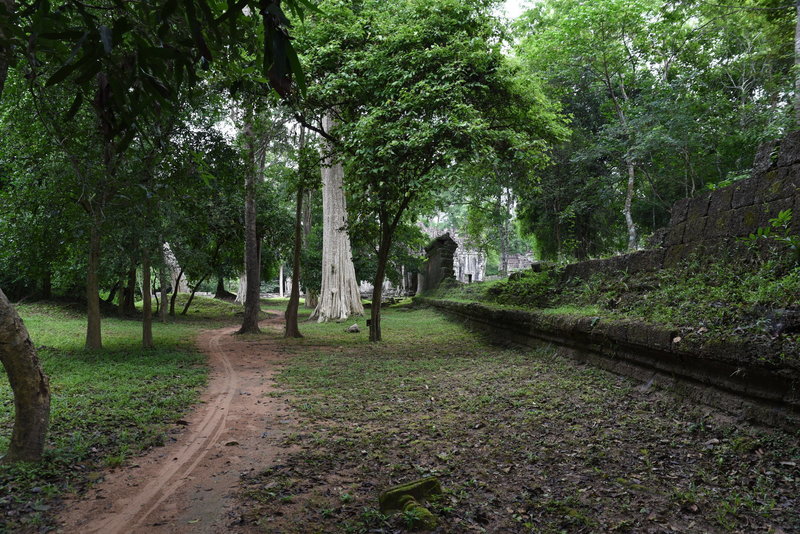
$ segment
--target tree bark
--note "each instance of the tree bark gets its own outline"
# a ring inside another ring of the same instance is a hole
[[[143,348],[154,348],[152,329],[152,304],[151,300],[152,294],[151,284],[150,261],[149,251],[143,249],[142,262],[142,294],[143,298],[142,305],[143,316],[142,325],[142,344]]]
[[[292,282],[290,298],[285,314],[285,333],[284,337],[298,338],[303,337],[299,330],[298,324],[299,290],[301,277],[300,273],[301,265],[301,257],[303,237],[302,234],[302,219],[303,187],[298,187],[296,202],[296,212],[293,259],[292,270]]]
[[[303,205],[303,245],[308,247],[308,239],[311,232],[312,222],[312,212],[313,190],[306,190]],[[316,308],[318,301],[318,297],[317,292],[306,287],[304,291],[304,300],[306,308]]]
[[[41,298],[47,300],[52,299],[52,272],[50,268],[47,268],[42,278]]]
[[[136,273],[136,268],[129,269],[127,285],[122,294],[121,298],[122,302],[120,302],[120,315],[129,316],[136,316],[135,299],[136,284],[137,280]]]
[[[375,278],[373,282],[373,291],[370,318],[369,340],[372,342],[377,342],[382,340],[381,322],[381,314],[382,290],[391,243],[392,236],[387,234],[387,232],[383,232],[378,252],[378,263]]]
[[[196,292],[205,279],[207,275],[203,275],[195,285],[192,289],[185,305],[180,315],[186,315],[195,295]]]
[[[256,224],[256,166],[255,141],[252,123],[248,122],[245,126],[244,132],[248,155],[248,167],[245,179],[245,264],[246,286],[243,324],[237,333],[260,333],[258,322],[260,311],[260,262],[257,229]]]
[[[161,249],[161,264],[159,268],[159,280],[161,297],[160,301],[159,314],[160,321],[163,323],[167,323],[167,291],[169,283],[168,281],[167,266],[167,256],[165,244],[162,244]]]
[[[363,315],[364,311],[352,260],[350,241],[347,231],[347,210],[343,187],[343,166],[337,161],[332,153],[333,147],[328,144],[321,171],[323,183],[323,249],[321,289],[317,306],[311,317],[319,322],[325,322],[330,320],[341,321],[352,315]],[[323,128],[329,132],[333,122],[330,116],[326,115],[323,120]]]
[[[170,302],[169,315],[173,317],[175,316],[175,307],[176,299],[178,292],[177,288],[180,287],[180,283],[183,275],[183,270],[182,267],[179,271],[177,276],[175,280],[175,284]]]
[[[625,201],[623,212],[625,218],[628,234],[628,252],[636,251],[638,247],[638,241],[637,228],[632,216],[632,203],[635,190],[635,167],[632,161],[627,161],[628,178]]]
[[[217,279],[217,285],[214,297],[215,299],[226,300],[235,300],[237,295],[226,290],[223,277],[219,276]]]
[[[32,461],[40,461],[43,452],[49,423],[50,394],[49,381],[42,369],[27,330],[14,308],[0,288],[0,361],[7,374],[14,396],[15,416],[11,439],[8,451],[3,462]]]
[[[87,323],[86,348],[96,350],[102,349],[100,307],[98,274],[100,258],[100,221],[93,215],[90,233],[89,246],[89,255],[87,269],[86,297],[87,301]]]

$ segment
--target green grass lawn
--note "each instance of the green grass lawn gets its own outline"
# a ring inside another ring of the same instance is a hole
[[[315,532],[397,532],[414,522],[408,515],[383,516],[376,508],[381,489],[433,474],[440,478],[446,493],[430,505],[441,522],[441,532],[570,532],[779,532],[800,531],[800,452],[798,436],[727,420],[711,410],[595,368],[575,364],[551,348],[523,351],[496,348],[430,310],[401,308],[384,310],[382,343],[368,344],[365,331],[353,335],[343,332],[348,324],[301,323],[304,339],[276,341],[289,357],[279,380],[288,401],[303,416],[297,430],[285,442],[301,450],[274,467],[247,480],[245,493],[252,507],[248,517],[269,532],[302,533],[314,524]]]
[[[54,303],[23,304],[17,308],[29,331],[45,371],[50,378],[52,397],[50,430],[45,461],[39,465],[0,466],[0,531],[33,530],[50,524],[49,512],[55,498],[66,491],[78,489],[95,479],[97,470],[122,464],[127,458],[164,441],[166,433],[197,399],[199,389],[206,381],[205,357],[194,348],[193,341],[200,329],[233,324],[240,306],[196,296],[187,317],[171,318],[167,325],[154,320],[153,331],[156,348],[148,351],[141,348],[141,325],[139,321],[105,317],[102,324],[104,350],[90,351],[84,349],[86,321],[82,312],[69,305]],[[0,380],[0,455],[7,448],[12,426],[13,406],[11,391],[4,375]]]

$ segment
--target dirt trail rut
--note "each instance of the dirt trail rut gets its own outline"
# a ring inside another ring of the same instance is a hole
[[[275,350],[275,340],[267,337],[244,339],[233,336],[236,327],[201,333],[198,346],[209,355],[210,375],[209,385],[201,398],[201,403],[187,419],[186,429],[175,436],[176,441],[154,449],[131,465],[105,474],[104,479],[80,499],[67,503],[60,531],[66,533],[194,533],[249,532],[250,528],[242,524],[235,496],[241,474],[268,467],[289,450],[279,447],[282,437],[294,424],[285,401],[267,395],[276,389],[272,379],[283,359]],[[262,322],[262,328],[276,330],[282,327],[278,318]]]

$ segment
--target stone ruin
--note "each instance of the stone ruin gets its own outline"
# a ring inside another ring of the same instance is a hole
[[[454,255],[458,245],[448,232],[433,240],[425,249],[428,258],[424,264],[421,272],[419,276],[418,287],[418,292],[422,292],[434,289],[438,287],[444,279],[448,278],[455,279],[454,262]]]

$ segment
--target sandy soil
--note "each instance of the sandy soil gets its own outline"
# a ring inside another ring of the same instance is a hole
[[[268,468],[292,450],[279,447],[283,437],[296,424],[284,400],[268,396],[275,388],[273,377],[281,364],[282,355],[274,350],[275,341],[265,336],[234,337],[237,327],[205,332],[199,337],[198,346],[209,355],[210,377],[208,388],[202,395],[201,402],[185,420],[171,443],[153,450],[123,468],[108,472],[91,491],[67,503],[60,521],[63,533],[206,533],[229,532],[238,533],[251,532],[253,527],[244,525],[236,497],[241,475]],[[262,329],[282,329],[281,321],[276,318],[262,322]]]

